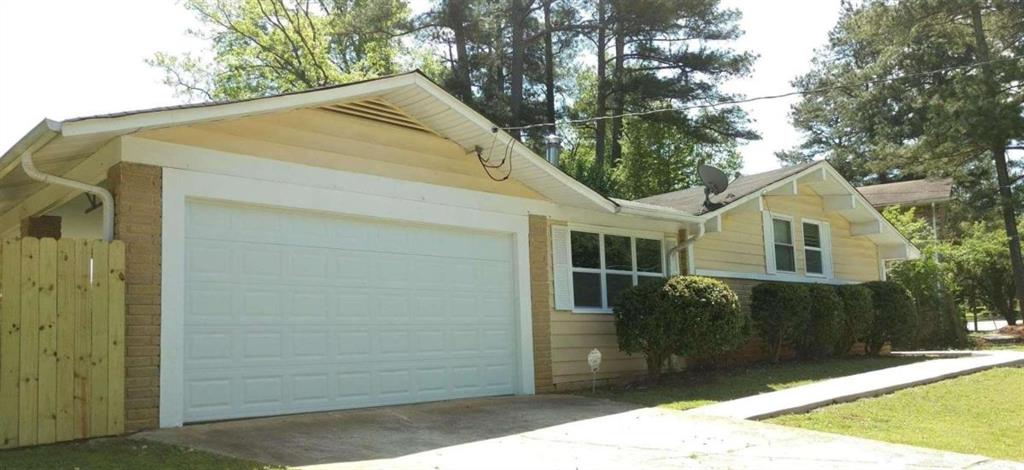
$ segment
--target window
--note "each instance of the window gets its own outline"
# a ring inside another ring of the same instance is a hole
[[[805,267],[807,275],[824,275],[824,256],[823,256],[821,227],[818,223],[808,222],[802,222],[805,257]]]
[[[628,288],[650,279],[664,277],[664,258],[661,240],[622,235],[572,230],[570,234],[570,242],[573,300],[575,310],[607,311],[613,306],[619,293]]]
[[[775,267],[777,271],[792,272],[796,272],[795,263],[795,251],[792,233],[792,221],[780,218],[772,218]]]

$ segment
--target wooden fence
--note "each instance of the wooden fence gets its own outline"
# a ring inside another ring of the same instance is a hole
[[[123,433],[124,428],[125,338],[124,276],[125,256],[124,243],[89,240],[20,238],[4,240],[0,252],[0,426],[0,447],[7,448]]]

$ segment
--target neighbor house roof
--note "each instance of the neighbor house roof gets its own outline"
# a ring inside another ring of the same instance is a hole
[[[438,135],[455,143],[469,153],[479,149],[509,149],[513,163],[514,178],[558,204],[606,212],[630,214],[694,224],[696,217],[665,206],[645,206],[627,201],[616,202],[596,192],[564,173],[419,72],[415,71],[365,81],[261,98],[164,107],[70,119],[61,122],[45,119],[0,157],[0,214],[6,213],[20,200],[41,189],[43,185],[30,179],[20,170],[20,156],[32,150],[36,165],[44,172],[63,176],[114,138],[150,129],[194,124],[304,108],[331,106],[373,98],[385,101]]]
[[[725,192],[710,197],[711,202],[725,206],[774,183],[783,180],[804,170],[818,162],[814,161],[786,167],[766,172],[749,175],[742,175],[730,182]],[[646,204],[670,207],[694,215],[700,215],[708,212],[704,205],[705,195],[704,186],[695,186],[690,188],[639,199],[636,201]]]
[[[891,206],[908,206],[933,203],[934,202],[945,202],[951,200],[953,182],[952,178],[943,178],[939,179],[924,179],[862,186],[857,189],[874,207],[881,208]]]

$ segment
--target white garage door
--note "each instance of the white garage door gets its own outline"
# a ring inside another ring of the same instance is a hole
[[[330,216],[311,213],[190,201],[187,216],[184,388],[184,418],[185,422],[372,406],[513,393],[517,377],[512,250],[512,236]]]

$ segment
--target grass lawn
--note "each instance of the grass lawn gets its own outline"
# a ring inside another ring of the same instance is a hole
[[[781,416],[767,421],[774,423],[903,444],[1024,461],[1024,447],[1021,443],[1021,433],[1024,428],[1024,410],[1020,405],[1021,393],[1024,389],[1024,368],[997,368],[966,376],[895,392],[889,395],[826,407],[806,414]]]
[[[719,371],[690,373],[664,378],[661,384],[644,388],[633,388],[615,387],[600,389],[595,393],[585,395],[641,404],[647,406],[660,406],[673,409],[683,410],[766,392],[770,392],[807,384],[812,382],[917,362],[920,358],[881,357],[877,358],[853,357],[809,362],[791,362],[774,365],[761,365],[739,369],[730,369]]]
[[[120,438],[109,438],[0,451],[0,469],[69,469],[93,470],[124,469],[250,470],[276,468],[255,462],[236,459],[191,449],[149,442],[143,442]]]

